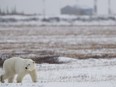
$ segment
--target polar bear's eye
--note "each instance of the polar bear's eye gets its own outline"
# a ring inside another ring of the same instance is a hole
[[[30,65],[29,63],[28,65]]]

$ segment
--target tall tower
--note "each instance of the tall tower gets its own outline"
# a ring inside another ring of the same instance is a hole
[[[97,0],[94,0],[94,14],[97,15]]]
[[[108,14],[111,15],[111,0],[108,0]]]
[[[44,19],[46,16],[46,0],[43,0],[43,14],[42,12]]]

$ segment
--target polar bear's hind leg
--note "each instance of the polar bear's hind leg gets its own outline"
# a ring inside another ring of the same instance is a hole
[[[9,74],[5,73],[6,74],[1,75],[1,82],[4,83],[4,80],[9,78],[10,77]]]

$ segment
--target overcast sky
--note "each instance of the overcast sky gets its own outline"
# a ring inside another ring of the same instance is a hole
[[[26,13],[40,13],[40,15],[43,11],[43,6],[44,8],[43,4],[43,0],[0,0],[0,8],[4,9],[5,10],[7,8],[9,8],[9,10],[14,8],[15,6],[17,10],[20,11],[24,11]],[[89,7],[93,8],[93,1],[95,0],[45,0],[46,4],[45,2],[46,8],[45,6],[46,10],[46,14],[49,15],[59,15],[60,13],[60,9],[66,5],[68,5],[75,6],[73,5],[81,6],[85,8],[85,7]],[[98,14],[107,14],[108,12],[108,0],[98,0]],[[116,13],[116,0],[111,0],[111,5],[112,13]]]

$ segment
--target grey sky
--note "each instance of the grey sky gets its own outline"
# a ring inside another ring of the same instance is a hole
[[[14,8],[16,5],[17,10],[19,11],[23,11],[27,13],[42,13],[43,8],[43,4],[42,1],[44,0],[0,0],[0,8],[4,9],[9,8],[9,10]],[[72,5],[70,6],[77,5],[85,7],[93,7],[93,0],[45,0],[46,2],[46,14],[49,15],[59,15],[60,13],[60,8],[61,8],[66,5]],[[107,12],[108,4],[108,0],[98,0],[98,7],[99,5],[98,10],[98,14],[107,14],[108,10]],[[111,2],[112,13],[116,13],[116,7],[115,3],[116,5],[116,0],[111,0],[112,4]]]

